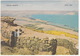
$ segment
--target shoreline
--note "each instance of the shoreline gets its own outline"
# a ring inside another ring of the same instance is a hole
[[[62,27],[55,25],[48,24],[50,23],[48,22],[43,20],[37,19],[34,20],[26,17],[21,17],[23,18],[16,18],[19,19],[23,19],[23,21],[16,21],[15,19],[15,23],[22,26],[26,25],[30,25],[28,24],[32,25],[34,25],[30,27],[43,28],[43,30],[52,30],[63,31],[68,33],[77,35],[78,37],[78,32],[71,29]],[[27,21],[24,21],[25,20]],[[44,22],[44,23],[43,24],[43,22]],[[21,23],[22,23],[22,24],[21,25]]]
[[[56,24],[49,21],[46,21],[46,20],[41,20],[41,19],[38,19],[38,20],[45,21],[47,22],[47,25],[52,25],[52,26],[60,27],[60,28],[68,29],[77,32],[80,30],[72,28],[67,25],[65,26],[66,25]],[[34,18],[33,19],[37,20],[37,19]],[[30,18],[30,17],[29,17]],[[32,17],[31,18],[32,18]]]
[[[72,30],[76,32],[78,32],[78,30],[77,29],[73,29],[69,27],[64,26],[60,26],[55,24],[50,24],[50,25],[62,28]]]
[[[50,22],[45,20],[37,19],[39,20],[47,22],[47,25],[50,25],[62,28],[70,30],[77,32],[78,32],[78,29],[74,29],[66,26],[53,23]],[[31,19],[38,20],[32,17],[28,17]]]

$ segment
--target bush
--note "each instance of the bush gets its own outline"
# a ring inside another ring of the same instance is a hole
[[[73,43],[65,39],[57,39],[58,43],[57,42],[58,46],[62,46],[70,50],[70,52],[69,50],[70,54],[73,54],[71,55],[76,54],[77,55],[78,54],[78,50],[75,48]]]

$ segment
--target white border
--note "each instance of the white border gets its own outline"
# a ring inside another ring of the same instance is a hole
[[[1,53],[1,0],[0,1],[0,55]]]
[[[79,13],[79,22],[78,20],[79,24],[79,29],[78,27],[79,33],[79,49],[80,47],[80,29],[79,31],[80,27],[80,0],[78,0],[79,4],[78,6],[79,8],[78,7]],[[43,56],[79,56],[80,54],[80,48],[79,50],[79,54],[77,55],[42,55]],[[34,56],[32,55],[15,55],[16,56]],[[0,1],[0,18],[1,16],[1,0]],[[13,55],[1,55],[0,56],[15,56]],[[1,29],[1,18],[0,20],[0,31]],[[0,45],[0,54],[1,54],[1,43]],[[35,56],[42,56],[40,55],[34,55]],[[0,32],[1,34],[1,30]],[[1,38],[1,35],[0,37]],[[1,42],[1,39],[0,40]]]
[[[78,41],[79,45],[79,55],[80,55],[80,0],[78,1],[79,3],[78,8],[79,6],[78,11],[79,9],[79,22],[78,20],[79,24],[79,30],[78,28],[79,32],[79,43]]]

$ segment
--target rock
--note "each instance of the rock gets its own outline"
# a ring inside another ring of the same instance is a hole
[[[52,55],[55,55],[56,54],[57,44],[57,40],[56,39],[52,39],[51,41],[50,39],[50,43],[51,49],[50,47],[51,50],[49,51],[52,51]]]
[[[1,17],[1,21],[4,22],[8,23],[10,25],[14,25],[14,22],[15,18],[7,17]]]

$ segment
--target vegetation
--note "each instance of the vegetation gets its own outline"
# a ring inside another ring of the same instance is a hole
[[[58,46],[62,46],[68,49],[69,49],[69,53],[73,55],[74,54],[78,54],[78,50],[74,47],[74,43],[72,43],[72,42],[65,39],[62,39],[58,38],[57,41],[58,41],[57,44]]]
[[[32,24],[29,24],[24,26],[28,27],[26,28],[36,29],[37,27],[36,26]]]
[[[73,38],[78,39],[78,36],[73,34],[68,33],[63,31],[52,30],[46,31],[42,30],[45,28],[40,27],[42,28],[37,28],[37,27],[33,25],[29,25],[27,28],[38,32],[50,34],[55,35],[66,35],[64,36]]]
[[[17,41],[17,43],[16,47],[12,48],[9,46],[3,46],[2,44],[2,47],[1,54],[4,55],[2,54],[7,55],[11,55],[9,54],[14,55],[38,55],[39,53],[39,55],[43,54],[44,56],[44,54],[47,55],[45,54],[49,55],[47,54],[52,55],[52,52],[49,50],[53,50],[50,48],[49,49],[52,38],[50,41],[48,38],[40,39],[37,37],[19,37]],[[65,55],[71,55],[69,54],[74,55],[72,54],[77,55],[78,54],[78,50],[75,48],[73,43],[65,39],[59,39],[58,37],[57,42],[57,46],[56,55],[61,55],[59,54],[63,55],[67,54]],[[48,40],[48,42],[44,42],[47,40]],[[54,43],[53,42],[53,44],[54,44]],[[65,52],[62,52],[63,51]],[[40,53],[41,53],[41,54],[40,54]]]
[[[76,38],[77,39],[79,37],[73,34],[68,33],[61,31],[43,31],[44,33],[56,35],[62,35],[63,34],[67,37]]]
[[[40,27],[42,28],[38,28],[34,25],[30,24],[25,26],[27,27],[27,28],[38,32],[50,34],[55,35],[66,35],[64,36],[73,38],[78,39],[78,37],[79,36],[72,34],[66,32],[60,31],[55,30],[43,31],[44,28]]]

